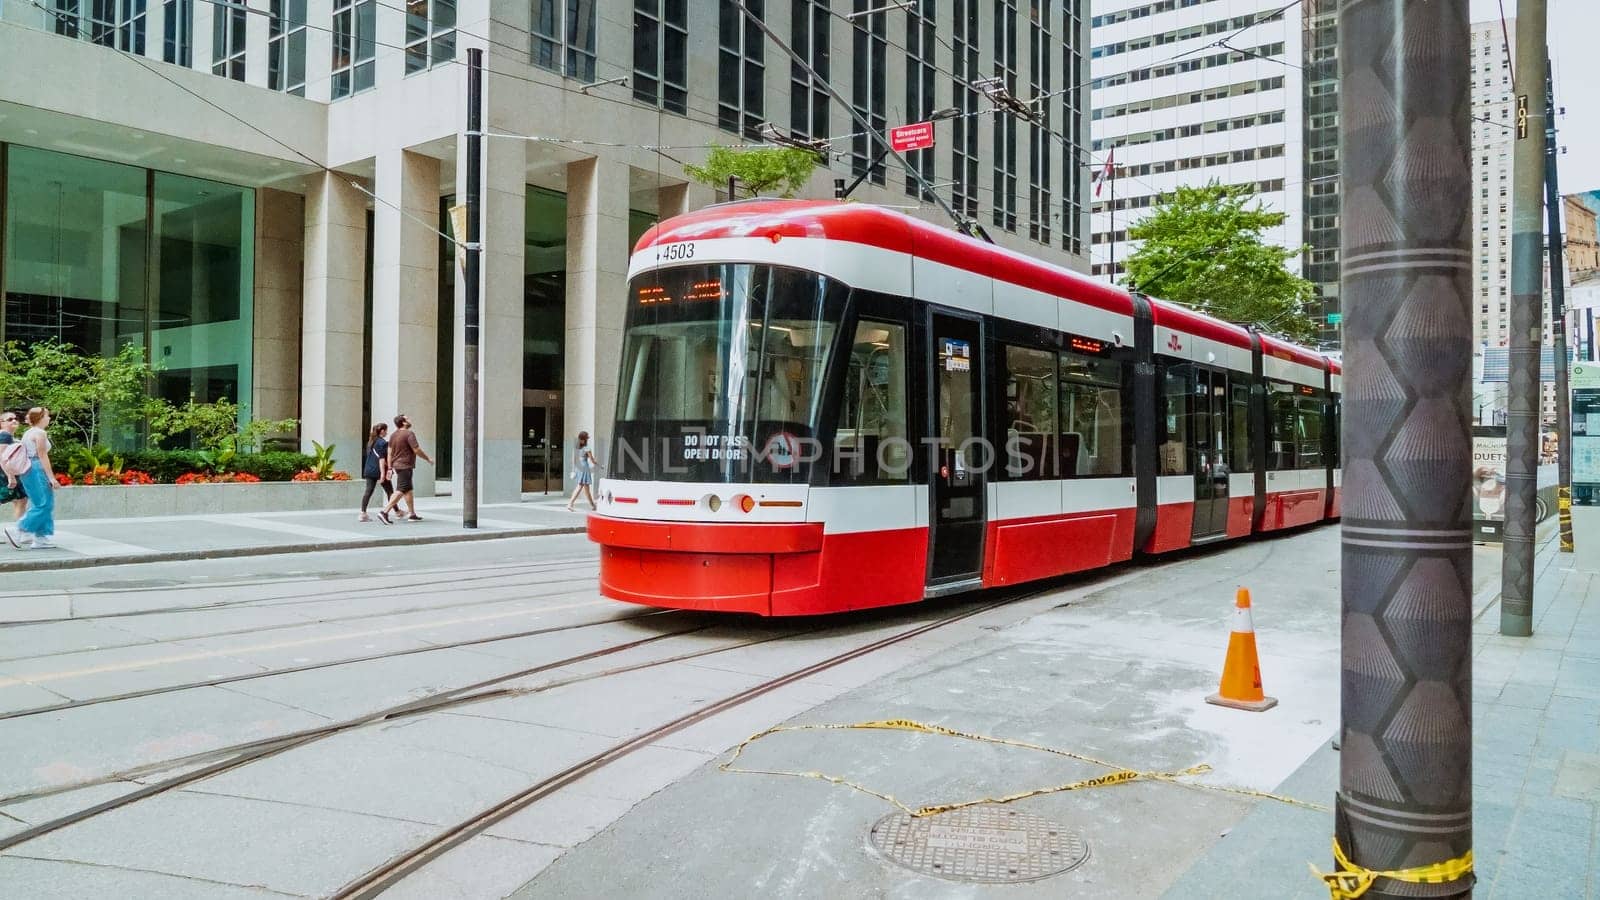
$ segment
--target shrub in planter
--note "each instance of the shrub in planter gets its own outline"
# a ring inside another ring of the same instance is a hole
[[[121,475],[121,484],[130,486],[137,485],[150,485],[155,483],[154,479],[147,473],[134,469],[125,469]]]
[[[298,473],[309,468],[313,462],[313,457],[296,452],[272,451],[256,454],[244,454],[235,457],[232,464],[233,470],[254,475],[264,481],[289,481],[295,478]]]

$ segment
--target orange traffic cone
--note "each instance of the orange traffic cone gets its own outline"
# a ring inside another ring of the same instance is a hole
[[[1206,698],[1207,703],[1251,711],[1264,711],[1277,705],[1277,699],[1264,696],[1251,613],[1250,595],[1246,588],[1240,587],[1237,592],[1232,629],[1218,693]]]

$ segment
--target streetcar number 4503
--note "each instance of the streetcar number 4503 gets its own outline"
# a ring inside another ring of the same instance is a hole
[[[690,242],[665,245],[659,249],[657,255],[658,260],[663,261],[685,260],[694,258],[695,252],[695,244]]]

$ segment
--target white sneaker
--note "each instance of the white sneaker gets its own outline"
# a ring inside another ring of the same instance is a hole
[[[32,541],[31,548],[35,550],[46,549],[55,549],[58,547],[49,538],[39,537],[35,537]]]

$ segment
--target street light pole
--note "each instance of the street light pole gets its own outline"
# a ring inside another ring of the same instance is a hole
[[[463,359],[463,449],[462,472],[463,528],[478,528],[479,472],[479,362],[482,184],[482,90],[483,72],[482,49],[468,49],[468,73],[466,149],[466,256],[463,277],[464,338]]]
[[[1462,897],[1471,894],[1470,872],[1437,883],[1413,884],[1370,874],[1462,860],[1471,850],[1471,520],[1469,503],[1472,333],[1471,296],[1470,34],[1467,2],[1345,0],[1340,9],[1341,136],[1344,188],[1341,294],[1346,308],[1343,448],[1341,754],[1334,826],[1340,882],[1369,884],[1368,898]]]
[[[1540,443],[1543,229],[1546,54],[1546,0],[1524,0],[1518,7],[1515,66],[1512,74],[1516,108],[1512,193],[1512,281],[1510,319],[1505,526],[1503,536],[1500,632],[1505,635],[1528,636],[1532,634],[1538,458]]]

